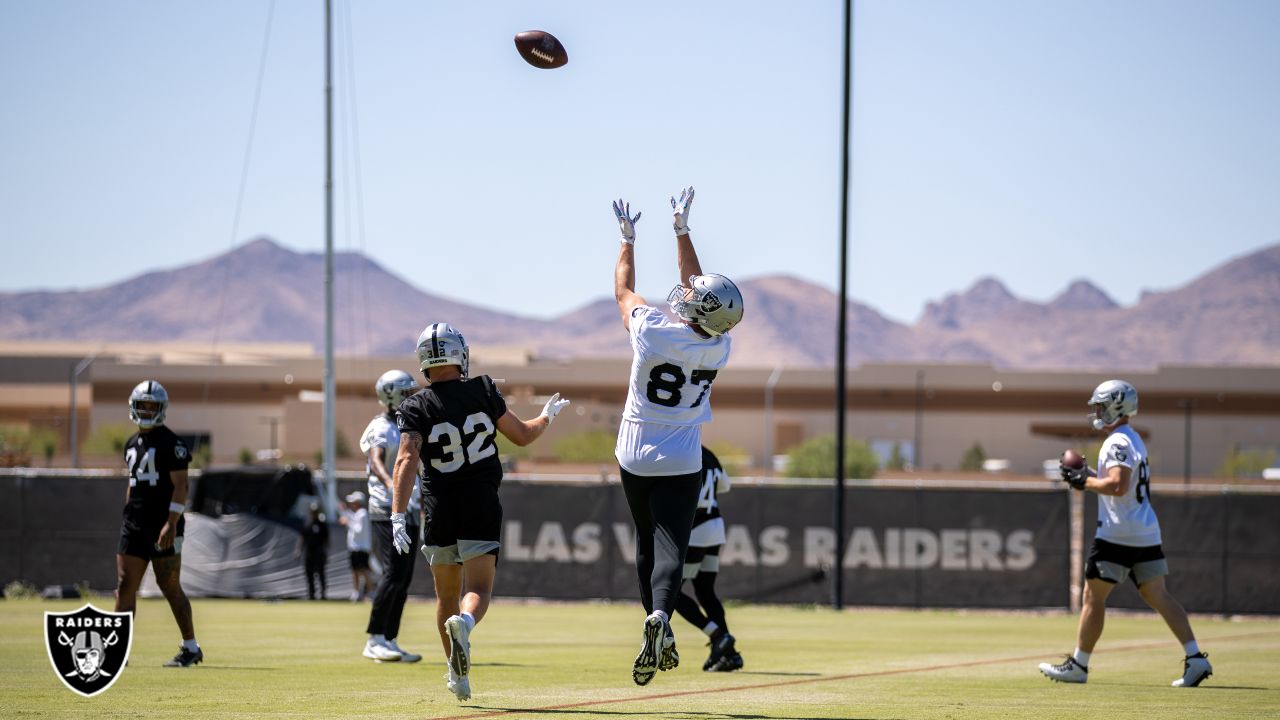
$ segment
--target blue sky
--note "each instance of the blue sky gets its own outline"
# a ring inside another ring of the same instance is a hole
[[[677,279],[666,197],[691,183],[699,192],[690,223],[706,270],[741,278],[784,272],[837,288],[842,2],[348,2],[337,1],[341,53],[349,32],[354,63],[338,65],[337,249],[363,251],[425,290],[485,306],[547,317],[609,295],[617,245],[610,200],[621,195],[645,213],[638,229],[638,292],[659,301]],[[1127,305],[1143,290],[1176,287],[1220,262],[1280,241],[1280,2],[1222,2],[947,2],[868,0],[857,3],[849,294],[897,320],[915,321],[926,302],[996,275],[1021,297],[1045,301],[1082,276]],[[323,248],[322,1],[277,0],[240,216],[236,208],[270,3],[266,0],[99,2],[0,2],[0,241],[0,291],[94,287],[211,257],[260,234],[305,252]],[[538,71],[520,61],[510,38],[533,27],[553,31],[569,48],[570,64],[556,71]]]

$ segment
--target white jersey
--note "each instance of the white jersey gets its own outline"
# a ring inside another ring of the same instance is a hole
[[[1147,547],[1161,544],[1161,535],[1158,520],[1150,501],[1150,473],[1145,445],[1138,433],[1127,423],[1115,429],[1104,442],[1100,450],[1097,473],[1101,477],[1106,477],[1110,468],[1120,466],[1131,468],[1132,474],[1128,491],[1122,496],[1099,495],[1097,538],[1121,545],[1136,547]]]
[[[371,450],[378,447],[385,448],[384,462],[389,472],[393,470],[399,447],[401,433],[397,425],[384,414],[380,414],[372,419],[361,437],[360,448],[367,458]],[[367,479],[368,509],[372,518],[380,520],[389,519],[392,498],[391,491],[373,471],[371,461],[367,460],[366,465]],[[415,481],[408,508],[408,517],[416,518],[421,508],[419,483]]]
[[[700,472],[702,465],[700,428],[711,419],[710,398],[712,381],[728,361],[731,339],[726,335],[709,338],[701,336],[685,323],[672,321],[655,307],[639,306],[632,311],[629,326],[633,357],[628,394],[622,417],[615,454],[621,467],[636,475],[649,476],[690,474]]]

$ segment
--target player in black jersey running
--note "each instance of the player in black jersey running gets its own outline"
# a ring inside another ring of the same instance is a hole
[[[152,566],[157,584],[169,604],[183,639],[179,652],[165,667],[187,667],[202,662],[205,655],[196,640],[190,602],[180,585],[181,551],[185,526],[184,510],[188,495],[187,471],[191,454],[181,439],[163,423],[168,404],[168,392],[157,382],[149,380],[137,384],[129,397],[129,418],[140,428],[125,444],[124,455],[129,476],[121,534],[116,557],[118,574],[115,610],[119,612],[135,612],[137,592],[148,564]]]
[[[426,469],[420,488],[425,519],[423,552],[430,562],[436,594],[436,621],[449,667],[446,684],[459,700],[469,699],[470,633],[484,616],[491,599],[500,544],[502,509],[497,493],[503,475],[493,434],[498,431],[518,446],[526,446],[541,436],[559,411],[570,402],[554,394],[538,417],[524,422],[511,411],[490,376],[469,377],[469,349],[461,333],[446,323],[429,325],[418,338],[417,353],[420,367],[429,384],[424,390],[404,400],[397,409],[400,442],[395,462],[391,521],[395,548],[402,554],[412,550],[405,514],[420,464]]]

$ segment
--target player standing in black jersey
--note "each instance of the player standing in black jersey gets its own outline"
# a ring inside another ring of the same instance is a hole
[[[717,457],[708,448],[702,446],[702,487],[698,500],[683,571],[684,580],[693,582],[694,597],[682,592],[676,599],[676,611],[683,618],[703,631],[710,639],[710,655],[703,665],[703,671],[725,672],[742,669],[743,659],[736,649],[734,636],[730,634],[723,605],[715,592],[715,584],[719,568],[719,552],[726,539],[725,524],[719,508],[718,496],[730,490],[731,481]]]
[[[181,551],[185,524],[184,514],[188,493],[187,470],[190,460],[189,450],[180,438],[163,423],[168,404],[168,392],[157,382],[148,380],[140,383],[132,390],[129,400],[129,417],[140,428],[126,443],[124,454],[129,477],[121,534],[117,554],[118,581],[115,612],[135,612],[137,592],[148,564],[152,565],[157,584],[168,602],[183,638],[179,653],[164,667],[188,667],[203,661],[204,655],[196,640],[190,602],[180,584]]]
[[[470,633],[483,617],[490,604],[500,544],[502,509],[497,492],[503,475],[493,435],[496,430],[518,446],[526,446],[541,436],[559,411],[570,402],[553,394],[538,417],[524,422],[511,411],[489,375],[469,378],[469,349],[461,333],[446,323],[429,325],[418,338],[417,359],[429,386],[399,404],[396,421],[401,435],[393,473],[394,487],[391,518],[395,548],[403,554],[413,549],[405,515],[420,463],[426,470],[420,486],[425,519],[423,552],[430,562],[436,594],[436,622],[448,663],[447,686],[459,700],[469,699]]]

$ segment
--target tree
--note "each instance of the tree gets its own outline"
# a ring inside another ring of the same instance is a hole
[[[834,478],[836,469],[836,437],[832,434],[813,438],[793,448],[788,454],[787,476],[792,477]],[[874,452],[865,442],[855,439],[847,439],[845,445],[845,478],[872,478],[879,468],[878,460]]]
[[[240,465],[248,465],[253,464],[254,456],[251,450],[246,447],[241,447],[238,454]]]
[[[30,437],[30,446],[32,450],[42,456],[45,460],[46,466],[51,465],[52,459],[56,453],[60,444],[60,440],[58,434],[53,430],[46,428],[32,430]]]
[[[116,423],[96,426],[85,442],[85,449],[89,454],[99,456],[112,456],[122,459],[125,445],[137,429],[131,424],[125,423]]]
[[[986,454],[980,443],[975,442],[964,454],[960,462],[960,469],[964,471],[979,471],[983,469],[983,464],[986,459]]]
[[[886,463],[885,468],[894,471],[901,471],[906,469],[908,462],[902,452],[901,445],[899,442],[895,442],[892,447],[890,455]]]
[[[743,468],[749,464],[749,454],[743,449],[727,441],[706,444],[708,448],[719,459],[724,470],[731,477],[741,474]]]
[[[561,462],[576,463],[615,463],[614,449],[616,444],[616,434],[606,430],[592,430],[573,434],[558,438],[553,446],[553,453]]]

